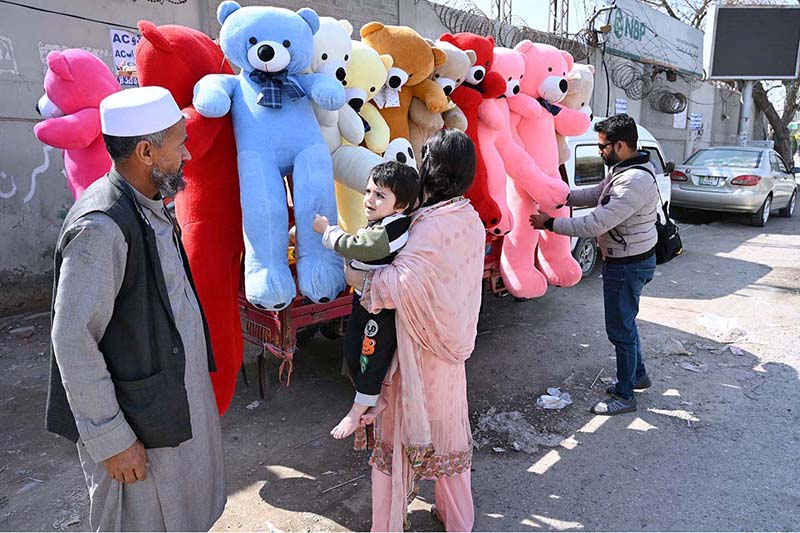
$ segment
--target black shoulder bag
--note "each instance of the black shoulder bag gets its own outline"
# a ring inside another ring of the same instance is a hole
[[[650,169],[642,166],[633,166],[629,168],[639,169],[647,172],[653,177],[662,207],[666,221],[662,224],[659,213],[655,224],[657,233],[657,242],[655,248],[657,264],[663,264],[668,262],[677,256],[683,253],[683,248],[678,226],[672,222],[669,213],[668,202],[663,202],[655,175]]]

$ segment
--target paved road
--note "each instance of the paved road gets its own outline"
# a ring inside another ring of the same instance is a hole
[[[654,379],[654,387],[639,396],[639,412],[611,419],[591,416],[587,408],[601,397],[604,379],[613,375],[613,351],[604,334],[599,270],[575,288],[552,290],[541,300],[519,303],[504,299],[488,299],[476,351],[468,365],[471,410],[476,427],[484,414],[519,412],[511,428],[514,438],[493,430],[480,433],[486,444],[476,453],[473,476],[478,530],[799,530],[800,486],[798,478],[800,335],[796,324],[800,307],[800,219],[773,219],[765,230],[748,227],[737,217],[706,217],[681,226],[687,253],[658,270],[656,279],[647,289],[640,314],[646,362]],[[247,409],[258,396],[254,386],[239,388],[231,412],[223,419],[228,471],[229,505],[215,530],[361,530],[370,527],[368,477],[324,494],[324,490],[368,472],[365,455],[349,450],[348,444],[323,437],[346,410],[353,392],[339,373],[341,343],[319,338],[311,342],[298,356],[291,388],[273,391],[269,402]],[[29,315],[0,319],[0,444],[0,529],[88,529],[85,489],[73,447],[41,431],[46,365],[47,317]],[[562,411],[545,412],[535,408],[535,399],[552,385],[570,393],[575,403]],[[417,530],[437,530],[428,511],[433,491],[425,486],[421,498],[412,504],[412,526]],[[555,447],[540,446],[534,454],[513,451],[513,440],[548,435]],[[19,325],[36,327],[31,339],[11,338],[8,330]],[[679,355],[678,340],[690,355]]]

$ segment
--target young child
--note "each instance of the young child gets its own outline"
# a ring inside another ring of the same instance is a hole
[[[336,225],[330,225],[326,217],[317,214],[314,221],[314,230],[323,235],[323,244],[350,261],[351,267],[361,270],[374,270],[390,264],[407,240],[411,220],[408,215],[414,208],[419,195],[419,176],[415,168],[392,161],[376,165],[371,171],[364,197],[364,207],[368,225],[352,236]],[[356,395],[352,408],[331,432],[333,438],[341,439],[351,435],[358,427],[364,414],[375,410],[384,377],[389,367],[397,345],[394,310],[386,309],[371,315],[360,303],[360,293],[356,292],[344,339],[344,354],[356,387]]]

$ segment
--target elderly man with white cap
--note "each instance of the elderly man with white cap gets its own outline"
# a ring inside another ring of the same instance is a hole
[[[90,525],[93,530],[208,530],[223,512],[226,497],[220,424],[209,375],[215,368],[207,327],[197,296],[178,229],[164,206],[163,197],[173,196],[183,187],[182,166],[189,158],[184,117],[169,92],[157,86],[125,90],[105,98],[100,105],[102,132],[114,165],[109,173],[89,187],[69,211],[57,241],[52,316],[52,358],[46,421],[48,430],[76,441],[90,496]]]

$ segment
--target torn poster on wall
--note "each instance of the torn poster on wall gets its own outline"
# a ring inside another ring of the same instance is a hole
[[[136,75],[135,56],[134,54],[136,45],[141,37],[138,33],[119,29],[110,29],[110,36],[113,54],[113,59],[118,82],[123,87],[138,87],[138,78]]]

